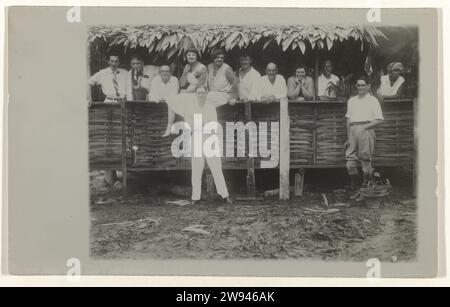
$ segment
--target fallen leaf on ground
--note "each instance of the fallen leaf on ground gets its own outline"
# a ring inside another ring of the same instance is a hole
[[[166,201],[166,204],[170,205],[185,206],[190,204],[190,202],[186,200],[177,200],[173,201]]]
[[[187,227],[181,230],[183,231],[187,231],[196,233],[201,234],[208,235],[211,233],[201,228],[207,227],[204,225],[192,225]]]

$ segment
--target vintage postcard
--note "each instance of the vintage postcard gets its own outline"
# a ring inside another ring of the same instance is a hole
[[[438,273],[438,221],[437,172],[441,94],[438,89],[441,74],[439,9],[170,8],[132,7],[9,7],[7,11],[8,110],[7,237],[7,273],[14,275],[162,275],[350,277],[435,277]]]

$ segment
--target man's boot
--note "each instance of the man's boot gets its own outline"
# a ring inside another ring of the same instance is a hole
[[[369,187],[373,180],[372,175],[372,173],[364,173],[364,181],[362,187],[366,188]]]
[[[350,188],[351,194],[350,199],[355,199],[359,197],[359,175],[357,174],[353,174],[351,175],[350,176]]]

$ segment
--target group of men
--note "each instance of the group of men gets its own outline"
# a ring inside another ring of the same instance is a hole
[[[278,102],[289,99],[310,99],[313,95],[314,90],[311,78],[306,76],[306,67],[299,67],[293,77],[289,78],[288,83],[282,75],[278,73],[277,65],[271,62],[267,64],[264,77],[252,65],[252,58],[246,54],[240,55],[240,69],[235,73],[224,61],[225,51],[218,50],[213,53],[213,61],[207,68],[204,83],[197,86],[194,91],[199,108],[193,108],[202,111],[205,105],[211,105],[215,107],[225,104],[233,105],[238,102]],[[131,57],[131,70],[127,71],[119,67],[120,57],[112,54],[109,58],[109,67],[99,71],[88,80],[91,85],[100,85],[106,102],[117,102],[123,100],[146,100],[154,102],[167,102],[175,95],[180,92],[180,81],[172,75],[173,67],[167,64],[162,66],[144,65],[143,59],[138,56]],[[357,95],[349,99],[346,113],[347,125],[347,140],[345,144],[347,167],[354,189],[359,185],[358,162],[362,164],[365,182],[372,180],[372,157],[374,153],[375,136],[374,128],[383,122],[383,116],[379,101],[375,96],[371,94],[370,81],[365,75],[356,79]],[[321,100],[334,100],[337,96],[337,90],[340,80],[333,72],[333,65],[331,61],[325,61],[323,72],[317,80],[317,96]],[[378,94],[384,97],[395,97],[402,89],[404,80],[398,72],[403,68],[401,63],[392,63],[389,68],[389,75],[382,77],[381,84]],[[217,167],[215,178],[217,190],[222,192],[222,196],[227,202],[231,203],[222,173],[221,167]],[[199,191],[199,181],[202,173],[194,175],[197,171],[193,160],[193,186],[196,181],[192,199],[196,201],[200,198]],[[173,111],[185,117],[184,111],[172,110],[172,117],[169,112],[168,126],[164,136],[170,135],[170,127],[173,122]],[[203,159],[199,162],[202,170],[204,163]],[[220,162],[214,161],[213,166]],[[196,76],[201,74],[197,71]]]

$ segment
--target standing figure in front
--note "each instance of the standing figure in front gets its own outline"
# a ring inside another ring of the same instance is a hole
[[[350,176],[352,190],[357,189],[359,184],[359,176],[358,167],[360,162],[362,167],[364,178],[363,186],[366,186],[372,179],[373,168],[372,165],[372,159],[374,154],[375,142],[376,138],[374,128],[382,123],[384,119],[378,99],[370,94],[370,83],[368,77],[362,76],[357,79],[356,88],[357,86],[357,95],[349,99],[348,102],[346,117],[347,125],[347,140],[345,144],[346,152],[347,169]]]

